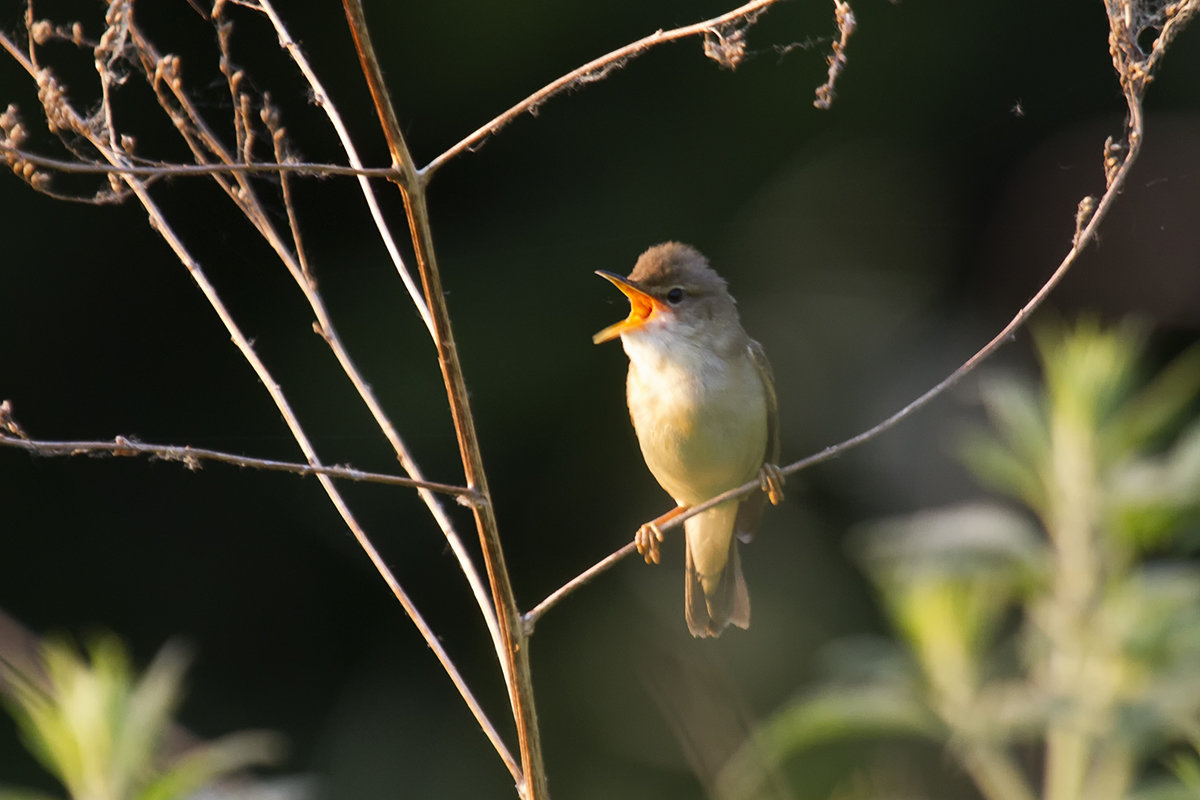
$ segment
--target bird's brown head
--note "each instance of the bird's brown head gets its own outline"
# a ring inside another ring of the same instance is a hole
[[[704,256],[692,246],[676,242],[666,242],[650,248],[641,255],[627,278],[602,270],[596,273],[612,282],[629,299],[631,306],[629,317],[594,334],[593,341],[597,344],[616,338],[622,334],[640,328],[653,320],[669,320],[698,315],[707,319],[722,313],[736,314],[724,280],[713,270]]]

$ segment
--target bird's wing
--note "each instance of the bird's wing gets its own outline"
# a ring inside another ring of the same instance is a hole
[[[767,407],[767,435],[763,463],[777,464],[780,456],[780,434],[778,402],[772,370],[762,347],[757,341],[751,340],[748,346],[748,352],[764,387]],[[735,531],[740,541],[747,542],[752,539],[760,521],[767,498],[766,492],[755,492],[741,502],[735,524]]]
[[[763,463],[778,464],[781,449],[780,438],[778,401],[773,373],[769,362],[762,347],[757,341],[751,340],[748,349],[760,378],[764,385],[767,404],[767,445]]]

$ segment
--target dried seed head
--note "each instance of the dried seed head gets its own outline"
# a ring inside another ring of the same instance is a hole
[[[715,61],[721,66],[733,70],[738,66],[745,56],[746,52],[746,29],[742,27],[726,26],[722,28],[715,28],[706,32],[704,40],[704,50],[705,56]]]
[[[44,110],[48,128],[52,133],[62,130],[69,130],[71,126],[71,116],[65,99],[64,88],[57,80],[49,69],[43,68],[37,74],[38,98]]]
[[[40,45],[46,44],[53,36],[53,25],[47,20],[36,20],[29,28],[30,37],[35,44]]]
[[[128,12],[129,0],[109,0],[108,8],[105,17],[105,24],[111,28],[121,24],[126,20]]]
[[[270,96],[268,92],[263,95],[263,104],[260,110],[259,115],[260,119],[269,130],[276,131],[279,127],[281,123],[281,117],[279,111],[270,102]]]
[[[3,142],[10,147],[18,148],[27,140],[28,134],[22,123],[18,109],[15,105],[11,104],[0,115],[0,133],[3,137]],[[16,158],[10,154],[9,159]]]

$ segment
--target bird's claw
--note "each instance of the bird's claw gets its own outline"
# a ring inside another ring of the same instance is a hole
[[[759,480],[763,491],[767,493],[768,498],[772,505],[779,505],[784,499],[783,487],[785,480],[785,475],[777,465],[765,462],[761,467],[759,473]]]
[[[644,524],[640,527],[635,535],[635,543],[638,553],[643,556],[647,564],[659,564],[661,559],[660,546],[663,540],[663,534],[656,521]]]

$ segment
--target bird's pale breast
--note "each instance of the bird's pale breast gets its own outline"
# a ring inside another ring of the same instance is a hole
[[[645,461],[656,479],[677,502],[692,505],[756,477],[763,461],[767,434],[765,387],[747,351],[732,358],[719,358],[705,349],[675,347],[668,354],[660,350],[637,358],[632,354],[627,390],[631,415]]]

